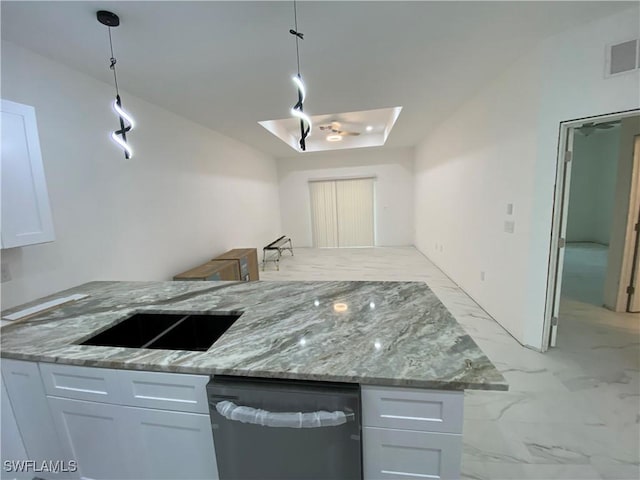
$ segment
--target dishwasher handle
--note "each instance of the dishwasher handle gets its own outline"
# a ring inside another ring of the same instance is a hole
[[[330,412],[321,410],[314,412],[272,412],[245,406],[240,406],[230,401],[225,400],[216,403],[215,407],[218,413],[228,420],[257,425],[279,428],[314,428],[338,426],[355,420],[355,414],[341,411]]]

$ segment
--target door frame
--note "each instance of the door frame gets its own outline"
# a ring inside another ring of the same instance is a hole
[[[563,194],[570,186],[570,178],[566,179],[566,186],[564,181],[571,155],[572,145],[566,145],[572,136],[575,129],[588,122],[602,122],[619,120],[640,114],[640,109],[634,109],[623,111],[578,118],[560,122],[557,149],[555,186],[553,196],[552,219],[547,278],[547,283],[542,342],[542,352],[547,351],[550,346],[554,346],[557,333],[558,320],[552,317],[560,297],[562,265],[558,261],[563,257],[565,245],[561,243],[561,236],[566,225],[566,218],[563,219],[563,213],[566,209],[568,200]]]

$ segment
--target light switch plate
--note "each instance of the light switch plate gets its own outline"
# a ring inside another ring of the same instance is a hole
[[[513,213],[513,204],[508,202],[506,210],[507,215],[512,215]]]
[[[508,220],[504,222],[504,230],[506,233],[510,233],[513,234],[515,230],[515,221]]]
[[[1,283],[4,283],[12,280],[11,274],[8,263],[2,263],[1,266]]]

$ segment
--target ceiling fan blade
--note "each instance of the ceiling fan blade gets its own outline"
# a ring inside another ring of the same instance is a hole
[[[341,131],[337,133],[342,136],[359,136],[360,134],[359,132]]]

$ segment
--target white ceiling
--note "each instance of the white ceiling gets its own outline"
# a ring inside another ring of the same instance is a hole
[[[119,14],[122,23],[113,33],[120,88],[277,157],[296,155],[287,145],[257,124],[263,120],[285,118],[298,97],[290,79],[295,70],[295,41],[288,31],[293,25],[293,2],[206,2],[127,1],[123,2],[17,2],[1,1],[2,37],[110,84],[107,28],[96,22],[95,11],[105,8]],[[433,127],[542,38],[634,5],[630,2],[305,2],[298,2],[298,27],[306,36],[300,45],[301,71],[307,87],[306,113],[321,114],[376,109],[400,105],[404,108],[387,142],[387,146],[407,146],[417,144]]]

